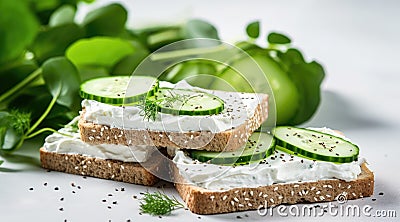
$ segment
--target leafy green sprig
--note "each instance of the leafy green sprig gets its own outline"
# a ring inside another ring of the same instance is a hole
[[[170,197],[165,194],[158,191],[154,193],[152,193],[146,192],[141,200],[140,207],[140,209],[142,213],[146,213],[152,215],[163,215],[170,214],[173,210],[177,209],[182,208],[185,206],[174,197]]]
[[[140,106],[142,109],[140,115],[142,115],[144,119],[145,120],[149,121],[150,120],[155,121],[160,110],[159,106],[161,105],[169,107],[173,107],[176,102],[181,102],[181,105],[184,105],[191,97],[190,95],[180,94],[175,93],[171,90],[169,90],[165,91],[170,95],[162,95],[162,97],[158,96],[147,98],[146,98]]]

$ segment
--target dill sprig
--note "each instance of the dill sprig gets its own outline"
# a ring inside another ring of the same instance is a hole
[[[180,94],[175,93],[171,90],[167,90],[167,91],[169,95],[164,95],[160,98],[161,97],[156,96],[153,98],[146,98],[140,106],[141,106],[142,110],[140,114],[141,115],[142,115],[144,119],[148,121],[150,120],[155,121],[158,114],[160,110],[159,106],[162,105],[169,107],[173,107],[175,102],[181,102],[181,106],[186,103],[191,96],[190,95]]]
[[[140,204],[140,208],[142,213],[146,213],[152,215],[165,215],[176,209],[183,208],[184,206],[183,204],[178,201],[175,197],[170,197],[165,194],[158,191],[154,193],[152,193],[146,192],[141,200]]]
[[[23,134],[30,128],[31,118],[31,113],[28,113],[14,109],[10,111],[11,121],[11,125],[12,127],[17,133],[22,135]]]

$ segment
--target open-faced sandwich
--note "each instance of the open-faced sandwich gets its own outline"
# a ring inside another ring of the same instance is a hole
[[[288,126],[277,127],[268,132],[261,127],[268,117],[268,95],[260,93],[245,93],[210,90],[193,87],[184,81],[173,84],[166,82],[159,82],[154,78],[142,76],[131,77],[108,77],[90,80],[81,85],[81,94],[83,98],[81,115],[69,125],[47,138],[41,153],[42,166],[49,169],[139,184],[149,185],[154,184],[163,172],[168,172],[182,198],[192,212],[200,214],[210,214],[231,212],[255,209],[266,206],[311,202],[333,201],[340,195],[345,195],[347,199],[354,199],[373,195],[374,175],[367,167],[365,161],[359,157],[359,148],[341,133],[327,128],[309,128],[305,129]]]

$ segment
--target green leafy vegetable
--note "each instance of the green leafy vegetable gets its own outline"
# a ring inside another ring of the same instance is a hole
[[[291,39],[286,36],[282,34],[273,32],[268,35],[267,40],[270,44],[287,44],[291,43]]]
[[[69,24],[73,24],[75,22],[74,21],[76,10],[73,6],[69,5],[64,5],[60,7],[51,15],[49,22],[49,26],[53,27],[61,25]]]
[[[123,32],[127,18],[127,12],[125,8],[119,4],[114,3],[104,7],[95,10],[88,13],[84,19],[83,24],[89,37],[96,36],[117,36]]]
[[[129,41],[117,38],[107,37],[95,37],[88,39],[82,39],[78,41],[73,44],[67,49],[66,54],[67,58],[71,60],[78,68],[85,66],[103,67],[108,70],[124,57],[129,55],[135,52],[135,48]]]
[[[255,39],[259,37],[260,33],[260,23],[259,21],[256,21],[249,23],[246,28],[246,32],[249,37]]]
[[[44,61],[49,58],[57,56],[63,56],[68,46],[79,39],[84,37],[84,30],[76,24],[71,23],[71,24],[60,25],[55,27],[50,27],[43,30],[39,32],[35,40],[31,46],[31,49],[35,56],[38,61],[42,63]]]
[[[64,57],[56,57],[46,61],[43,65],[43,77],[46,83],[53,98],[57,98],[56,102],[60,104],[70,108],[79,104],[80,99],[78,95],[79,92],[80,80],[78,72],[74,65],[68,60]]]
[[[152,193],[146,192],[140,204],[140,208],[142,213],[146,213],[152,215],[163,215],[170,214],[173,210],[184,207],[184,205],[178,201],[175,197],[170,197],[163,193],[159,192]]]
[[[37,20],[29,9],[27,4],[25,4],[25,1],[20,1],[0,0],[0,59],[0,64],[1,64],[16,58],[22,55],[26,48],[34,39],[39,27]]]

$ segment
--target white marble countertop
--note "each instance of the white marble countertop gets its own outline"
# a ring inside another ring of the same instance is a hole
[[[217,25],[222,39],[229,41],[237,40],[244,36],[244,27],[250,20],[261,19],[264,32],[274,30],[289,34],[294,39],[294,44],[302,49],[309,58],[316,58],[324,64],[327,74],[323,84],[322,103],[316,115],[305,126],[326,126],[341,130],[361,147],[361,156],[366,158],[375,174],[376,183],[374,197],[349,202],[360,206],[369,205],[375,210],[397,210],[397,218],[386,218],[387,221],[394,221],[400,217],[400,177],[398,173],[400,149],[398,140],[400,136],[400,68],[399,64],[400,40],[400,12],[400,1],[357,0],[247,1],[213,1],[209,0],[197,1],[125,1],[125,5],[131,10],[129,25],[139,26],[156,21],[181,21],[190,17],[204,18]],[[269,216],[261,217],[254,211],[218,215],[200,216],[183,209],[174,211],[173,215],[160,218],[146,215],[139,215],[139,201],[132,198],[133,195],[140,196],[140,192],[158,189],[92,178],[88,178],[43,170],[39,167],[38,151],[41,141],[28,143],[18,152],[22,156],[9,159],[0,167],[0,221],[86,221],[143,221],[229,221],[233,220],[244,221],[318,220],[322,218]],[[375,217],[338,217],[343,221],[382,219]],[[168,183],[164,192],[177,196],[176,192]],[[25,158],[31,160],[31,164],[17,164],[18,158]],[[325,214],[323,219],[329,221],[339,219]],[[96,4],[104,4],[105,0],[100,1]],[[75,188],[70,185],[75,182]],[[126,191],[120,191],[123,186]]]

